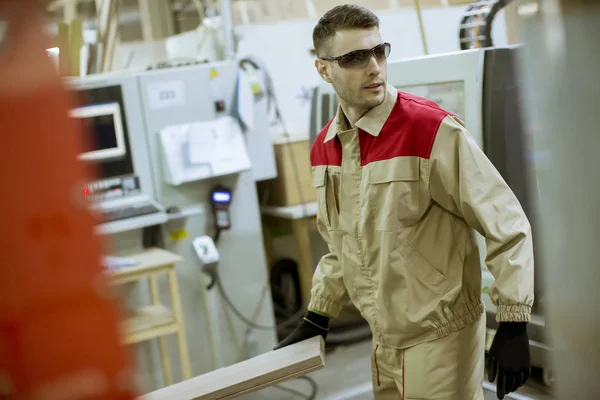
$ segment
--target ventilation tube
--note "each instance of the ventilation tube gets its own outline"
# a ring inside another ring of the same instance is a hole
[[[464,50],[489,47],[493,47],[493,42],[491,33],[493,20],[498,12],[514,0],[479,0],[469,5],[463,15],[459,31],[460,48]]]

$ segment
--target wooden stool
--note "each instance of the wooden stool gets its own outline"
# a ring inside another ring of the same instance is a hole
[[[129,316],[124,323],[124,342],[128,344],[138,343],[158,338],[164,376],[166,386],[173,384],[173,378],[166,336],[172,334],[177,334],[180,361],[183,380],[191,379],[190,364],[182,312],[175,264],[183,260],[181,256],[156,248],[150,248],[141,253],[126,257],[139,263],[139,264],[110,272],[111,282],[115,285],[126,284],[148,278],[152,305],[143,307],[134,311],[134,315]],[[161,304],[157,276],[163,273],[167,273],[171,303],[171,309]]]

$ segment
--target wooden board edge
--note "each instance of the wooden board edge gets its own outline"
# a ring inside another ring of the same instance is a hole
[[[272,376],[268,383],[251,386],[244,389],[235,388],[241,386],[242,386],[251,381],[237,382],[229,386],[225,386],[212,391],[208,393],[199,395],[195,397],[186,398],[185,400],[218,400],[230,398],[234,398],[245,393],[250,393],[260,389],[256,388],[268,387],[275,383],[295,378],[312,371],[324,368],[323,356],[317,355],[303,361],[303,365],[301,369],[298,369],[294,372],[285,371],[290,369],[294,370],[297,367],[291,366],[271,372],[269,372],[261,376],[257,376],[258,379],[263,378],[267,375]]]
[[[286,381],[298,378],[319,370],[324,368],[324,364],[320,364],[305,369],[294,374],[287,375],[278,379],[272,380],[271,382],[267,383],[243,390],[234,394],[228,395],[221,397],[215,398],[215,400],[228,400],[236,398],[242,395],[258,391]],[[199,400],[201,398],[196,398]]]
[[[212,400],[231,399],[247,393],[254,392],[287,380],[294,379],[325,367],[325,346],[324,341],[321,337],[308,339],[307,341],[319,341],[319,350],[314,354],[300,363],[296,364],[299,368],[297,371],[285,372],[286,367],[275,371],[284,373],[277,374],[268,381],[264,383],[260,383],[250,387],[235,390],[234,386],[243,385],[242,382],[229,386],[221,387],[207,393],[195,395],[191,390],[184,390],[187,394],[180,392],[178,400]],[[199,377],[213,373],[219,370],[214,370],[202,375],[194,377],[186,381],[165,387],[156,390],[139,396],[136,400],[169,400],[173,399],[172,394],[173,387],[178,386],[185,382],[196,381]],[[233,388],[234,392],[230,393]]]

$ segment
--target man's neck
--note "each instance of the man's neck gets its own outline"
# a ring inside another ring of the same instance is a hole
[[[341,103],[341,107],[349,123],[351,128],[354,128],[357,121],[368,112],[368,109],[358,108],[354,107]]]

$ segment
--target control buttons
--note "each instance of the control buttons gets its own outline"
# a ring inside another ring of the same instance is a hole
[[[221,100],[215,102],[215,111],[218,112],[224,112],[225,110],[225,101]]]

